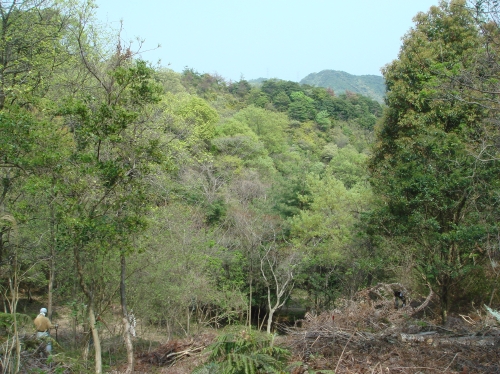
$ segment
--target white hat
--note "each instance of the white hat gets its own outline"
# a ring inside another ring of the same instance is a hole
[[[41,308],[40,310],[40,314],[44,314],[44,316],[47,312],[47,309],[45,308]]]

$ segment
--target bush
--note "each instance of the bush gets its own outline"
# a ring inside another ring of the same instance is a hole
[[[271,373],[282,373],[290,353],[286,349],[274,346],[274,335],[253,332],[249,332],[243,330],[239,333],[228,333],[220,336],[217,341],[208,347],[210,351],[210,355],[207,363],[197,368],[193,373],[198,374],[209,374],[213,373],[228,374]]]

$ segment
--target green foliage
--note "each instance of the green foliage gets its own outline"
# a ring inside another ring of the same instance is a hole
[[[0,312],[0,331],[2,331],[2,335],[5,336],[13,333],[13,325],[14,319],[12,314],[8,313],[4,313]],[[32,326],[32,318],[26,314],[16,313],[16,319],[19,327],[23,327]]]
[[[173,139],[168,139],[171,148],[175,148],[176,153],[188,149],[195,153],[202,152],[204,147],[200,147],[200,143],[204,145],[215,135],[215,125],[218,120],[218,115],[216,111],[208,105],[206,101],[196,96],[184,94],[166,94],[162,99],[161,103],[163,110],[161,115],[166,125],[164,129],[172,134]]]
[[[275,204],[274,209],[285,217],[291,217],[299,213],[301,209],[307,209],[308,203],[303,197],[310,194],[309,187],[307,183],[307,176],[314,171],[318,175],[323,169],[323,164],[319,165],[303,156],[300,152],[296,151],[287,153],[275,159],[276,167],[280,174],[275,178],[275,182],[271,193],[274,195]]]
[[[270,155],[282,153],[285,149],[286,145],[286,141],[285,130],[288,124],[288,118],[283,114],[273,112],[253,106],[249,106],[235,114],[233,118],[248,126],[258,137],[264,144]]]
[[[0,28],[0,50],[5,51],[0,60],[0,74],[2,78],[0,85],[0,109],[13,105],[23,106],[39,102],[47,93],[53,81],[52,76],[60,69],[65,69],[68,58],[68,52],[63,41],[72,39],[69,31],[72,15],[68,8],[56,1],[47,1],[43,5],[27,1],[27,2],[2,5]]]
[[[245,99],[249,93],[251,89],[251,87],[247,80],[242,79],[240,81],[230,84],[228,88],[228,91],[234,95],[242,99]]]
[[[225,203],[222,199],[218,199],[210,204],[209,205],[206,209],[207,209],[206,218],[207,216],[207,223],[212,224],[216,223],[221,221],[225,215],[227,210],[227,207]]]
[[[294,92],[290,95],[292,102],[288,107],[288,114],[290,118],[300,121],[304,121],[314,119],[316,112],[314,105],[314,100],[303,93],[304,92]]]
[[[225,91],[227,88],[226,82],[219,76],[213,76],[207,73],[201,74],[191,68],[186,67],[183,71],[181,80],[185,88],[192,93],[196,94],[205,99],[213,99],[221,92]]]
[[[349,189],[360,183],[367,181],[368,174],[367,167],[367,157],[365,154],[359,153],[353,146],[349,145],[337,150],[328,157],[331,157],[326,173],[331,173],[338,179],[342,181],[346,187]]]
[[[287,112],[291,101],[290,97],[283,91],[280,91],[273,99],[273,104],[276,109],[281,112]]]
[[[308,202],[308,209],[303,211],[291,220],[292,236],[312,250],[315,255],[326,261],[335,260],[346,246],[351,242],[357,215],[369,207],[370,195],[370,189],[363,185],[357,185],[356,188],[346,189],[343,183],[330,174],[327,174],[321,178],[314,176],[308,177],[308,183],[310,190],[310,195],[300,197]]]
[[[248,333],[245,329],[238,333],[229,333],[219,336],[216,342],[207,348],[211,352],[209,358],[209,363],[203,365],[197,368],[193,373],[249,374],[266,373],[283,373],[286,361],[290,354],[287,350],[274,345],[274,336],[270,335],[265,335],[255,332]]]
[[[379,227],[385,227],[382,231],[400,239],[400,243],[412,253],[425,280],[438,289],[444,320],[451,303],[452,291],[458,281],[468,276],[474,264],[473,257],[477,245],[485,240],[489,232],[496,232],[495,219],[489,213],[489,207],[498,204],[492,193],[498,189],[498,181],[495,176],[500,170],[500,164],[496,160],[478,163],[473,153],[480,153],[478,138],[482,133],[481,121],[487,113],[480,107],[463,101],[442,99],[447,93],[440,91],[441,82],[447,82],[446,72],[468,68],[480,44],[480,37],[473,17],[462,1],[452,1],[433,8],[426,14],[422,13],[417,16],[417,26],[406,35],[398,60],[387,66],[384,71],[388,89],[387,98],[388,106],[370,164],[374,189],[385,202],[373,216]]]
[[[216,136],[211,142],[213,150],[225,154],[236,156],[245,161],[251,160],[260,157],[264,157],[268,154],[263,143],[246,122],[242,122],[234,117],[216,127]]]
[[[260,89],[252,88],[248,96],[248,102],[250,105],[254,105],[261,108],[266,108],[270,101],[269,97],[263,92]]]
[[[300,84],[296,82],[279,80],[277,79],[270,79],[266,80],[262,83],[261,90],[263,92],[274,101],[276,97],[282,93],[284,93],[290,98],[293,92],[302,92],[303,90]]]
[[[329,115],[327,111],[326,110],[322,110],[316,114],[315,121],[320,129],[324,131],[330,128],[331,124],[331,120],[329,119]]]
[[[156,82],[159,82],[163,89],[163,92],[166,93],[168,92],[173,94],[177,94],[186,92],[186,88],[182,84],[182,76],[170,69],[161,68],[155,70],[154,74]]]

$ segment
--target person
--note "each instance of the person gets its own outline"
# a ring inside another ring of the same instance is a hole
[[[52,328],[57,328],[59,325],[53,325],[50,320],[46,316],[47,312],[47,308],[41,308],[39,315],[35,318],[34,322],[37,332],[37,339],[41,339],[46,341],[46,351],[49,355],[51,354],[52,346],[50,338],[50,334],[49,330]]]

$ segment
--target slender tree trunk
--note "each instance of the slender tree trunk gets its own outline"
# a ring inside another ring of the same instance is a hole
[[[75,263],[78,275],[80,286],[87,299],[88,311],[88,318],[92,335],[94,345],[95,359],[95,370],[96,374],[102,374],[102,352],[101,348],[99,335],[98,330],[96,325],[96,321],[94,307],[94,298],[92,293],[87,286],[85,282],[83,270],[82,265],[81,267],[79,252],[80,248],[75,246],[73,250],[74,254]]]
[[[15,344],[16,357],[15,360],[14,373],[18,373],[20,368],[20,360],[21,348],[19,336],[17,317],[17,305],[19,298],[19,293],[17,267],[17,253],[15,256],[15,262],[13,279],[9,279],[9,283],[11,294],[12,299],[11,300],[12,303],[10,307],[13,318],[14,335],[13,340],[13,344],[11,348],[10,353],[12,352],[14,344]]]
[[[102,352],[98,330],[96,325],[95,310],[94,312],[93,301],[90,301],[88,308],[88,317],[92,335],[94,347],[95,355],[95,374],[102,374]]]
[[[14,373],[18,373],[20,369],[21,346],[19,338],[19,334],[17,316],[17,306],[19,299],[19,283],[18,254],[18,250],[17,233],[18,235],[17,223],[13,217],[9,215],[0,216],[0,221],[1,219],[12,223],[14,239],[11,272],[8,279],[11,298],[9,301],[6,293],[5,297],[9,304],[10,312],[13,318],[13,326],[14,334],[12,344],[7,352],[7,369],[9,366],[9,357],[12,353],[15,345],[16,357],[14,367]]]
[[[441,312],[442,324],[445,325],[447,321],[447,318],[449,306],[449,290],[447,282],[447,280],[445,280],[446,284],[445,282],[441,287],[441,293],[440,297],[441,305]]]
[[[73,335],[73,346],[75,350],[77,347],[77,334],[78,314],[78,309],[74,309],[74,316]],[[73,277],[73,295],[77,295],[78,282],[77,277]],[[75,267],[75,273],[78,273],[78,270],[76,264]]]
[[[53,203],[50,203],[50,216],[51,214],[50,223],[50,248],[49,271],[48,294],[48,303],[47,307],[48,311],[48,318],[52,321],[53,309],[53,293],[55,274],[56,238],[55,235],[55,215]]]
[[[126,303],[126,291],[125,287],[126,267],[125,255],[122,252],[121,257],[121,272],[120,289],[120,293],[122,313],[122,319],[124,331],[124,340],[127,352],[127,368],[125,371],[126,374],[132,374],[134,370],[134,358],[133,345],[130,333],[130,325],[129,321],[127,308]]]
[[[276,309],[272,307],[271,302],[271,291],[269,285],[267,286],[268,296],[268,304],[269,312],[267,324],[267,333],[270,334],[271,332],[271,328],[273,316]],[[277,301],[277,305],[279,302],[279,298]]]
[[[492,290],[488,305],[491,308],[494,298],[495,295],[498,287],[500,272],[496,272],[495,280],[493,284]],[[495,270],[492,263],[492,269]]]
[[[249,292],[249,296],[248,313],[248,327],[251,328],[251,322],[252,314],[251,310],[252,306],[252,278],[250,278],[250,282],[249,287],[250,285]]]
[[[51,257],[49,261],[49,273],[48,294],[48,307],[47,305],[48,313],[48,317],[51,321],[52,320],[53,308],[53,292],[55,273],[55,261],[54,257],[55,255],[55,251],[52,247],[51,252]]]
[[[270,334],[271,332],[271,328],[273,320],[274,312],[275,314],[276,309],[273,308],[269,310],[269,314],[267,324],[267,333]]]
[[[14,339],[16,354],[14,373],[18,373],[20,368],[20,360],[21,348],[19,336],[17,317],[17,305],[19,298],[19,291],[17,254],[17,248],[14,256],[13,275],[9,280],[9,284],[11,293],[11,303],[10,307],[13,318],[14,335]]]
[[[281,300],[281,296],[280,292],[276,289],[276,295],[277,299],[275,304],[273,307],[271,304],[271,290],[269,286],[268,287],[268,303],[269,313],[267,323],[267,333],[270,334],[273,320],[274,312],[275,314],[276,310],[282,306]],[[276,286],[278,286],[277,284],[276,282]]]
[[[274,313],[283,306],[289,294],[293,288],[293,273],[287,270],[284,277],[280,276],[278,272],[278,264],[276,258],[270,260],[269,254],[272,248],[269,248],[265,254],[261,259],[260,267],[262,276],[266,284],[268,297],[268,303],[269,313],[267,325],[267,333],[270,334]],[[268,280],[264,266],[265,261],[266,262],[274,280],[274,284],[276,301],[274,305],[272,305],[271,294],[271,284]]]

